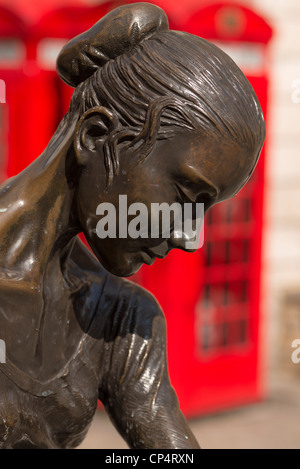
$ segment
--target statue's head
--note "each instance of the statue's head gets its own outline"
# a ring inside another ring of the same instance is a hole
[[[155,254],[161,258],[174,247],[185,249],[183,239],[177,238],[172,231],[169,238],[112,238],[100,239],[96,231],[98,221],[97,208],[100,203],[112,203],[118,212],[120,195],[127,195],[127,207],[138,201],[150,209],[152,203],[203,203],[206,210],[214,204],[234,196],[245,184],[255,168],[265,137],[265,125],[259,102],[249,82],[234,62],[221,50],[206,40],[186,33],[168,30],[168,22],[163,10],[146,2],[119,7],[108,14],[88,31],[70,41],[63,49],[58,59],[58,72],[64,81],[75,88],[69,111],[77,121],[72,151],[81,170],[76,193],[76,210],[81,227],[94,252],[106,268],[115,274],[126,276],[136,272],[143,262],[152,263]]]

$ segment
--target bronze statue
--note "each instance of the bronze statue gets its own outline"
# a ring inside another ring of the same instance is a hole
[[[163,313],[152,295],[139,286],[123,278],[135,273],[143,263],[151,264],[156,257],[164,257],[173,248],[186,249],[183,240],[171,234],[169,238],[99,238],[96,233],[97,207],[101,201],[119,205],[119,194],[127,194],[128,204],[138,201],[148,206],[151,202],[184,203],[188,201],[205,203],[205,211],[214,204],[234,196],[248,180],[257,162],[265,137],[264,119],[256,96],[248,81],[232,60],[217,47],[198,37],[176,31],[169,31],[166,15],[157,7],[144,2],[115,9],[86,32],[70,41],[59,54],[57,65],[59,76],[75,89],[69,109],[44,152],[23,172],[3,183],[0,188],[0,337],[6,344],[6,363],[0,363],[0,448],[75,448],[84,439],[100,399],[117,429],[131,448],[200,448],[179,408],[176,395],[169,381],[166,357],[166,333]],[[76,237],[82,231],[96,256]]]

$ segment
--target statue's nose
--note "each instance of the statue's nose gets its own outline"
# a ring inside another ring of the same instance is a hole
[[[191,246],[196,242],[197,238],[197,234],[195,233],[189,233],[182,231],[178,231],[174,230],[171,234],[170,239],[170,243],[172,246],[172,248],[175,248],[184,250],[188,252],[195,252],[199,246],[195,247],[197,246],[191,248],[188,246]]]

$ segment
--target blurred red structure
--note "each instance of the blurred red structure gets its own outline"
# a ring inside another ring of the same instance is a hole
[[[63,83],[57,75],[55,65],[57,54],[67,41],[90,27],[109,10],[111,3],[105,3],[91,9],[84,6],[67,7],[48,12],[44,15],[34,24],[29,25],[14,14],[9,13],[14,20],[15,30],[4,36],[3,48],[8,48],[8,37],[18,38],[19,47],[22,52],[17,71],[16,64],[11,72],[9,68],[10,64],[1,62],[0,55],[0,76],[7,84],[7,108],[3,107],[4,112],[9,111],[9,119],[8,126],[9,132],[7,136],[9,141],[6,176],[10,177],[21,171],[44,150],[63,116],[68,108],[73,89]],[[1,142],[5,141],[4,135]]]
[[[168,326],[168,349],[171,380],[178,394],[182,409],[188,417],[260,399],[264,395],[259,371],[261,358],[259,333],[260,317],[259,307],[264,168],[264,150],[259,163],[251,180],[235,200],[221,204],[210,211],[205,224],[205,246],[193,255],[174,251],[164,260],[159,260],[151,267],[144,266],[135,279],[155,294],[164,309]],[[49,11],[49,6],[56,2],[44,2],[39,10],[38,2],[18,0],[17,4],[27,13],[20,17],[6,9],[1,9],[0,76],[7,84],[7,104],[0,104],[1,134],[1,163],[8,177],[18,173],[43,151],[68,107],[73,90],[59,80],[55,70],[55,57],[66,41],[90,27],[110,9],[124,2],[109,2],[91,7],[84,6],[78,1],[75,6],[67,6]],[[184,30],[215,42],[232,56],[244,71],[256,91],[266,116],[268,83],[267,46],[273,32],[263,18],[235,2],[205,2],[205,6],[195,12],[196,1],[175,4],[168,0],[153,2],[164,8],[169,16],[171,29]],[[7,44],[11,44],[8,57],[2,56],[1,50],[7,50]]]
[[[83,0],[47,0],[43,1],[37,0],[1,0],[0,3],[3,7],[9,8],[13,13],[22,18],[23,21],[28,25],[34,24],[39,21],[41,17],[49,12],[49,11],[63,7],[70,6],[86,5],[87,2]]]

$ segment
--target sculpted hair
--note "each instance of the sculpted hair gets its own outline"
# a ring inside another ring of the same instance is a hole
[[[77,112],[81,115],[93,107],[104,106],[111,110],[117,118],[119,126],[111,132],[104,147],[106,169],[109,183],[118,170],[119,155],[117,146],[120,141],[127,141],[139,148],[141,162],[149,154],[156,140],[168,138],[174,134],[174,126],[197,131],[218,138],[234,139],[241,147],[247,147],[258,159],[265,137],[265,126],[262,111],[255,93],[248,80],[231,58],[215,45],[199,37],[181,32],[164,30],[156,32],[150,37],[113,59],[109,60],[76,87],[70,106],[70,112]]]

